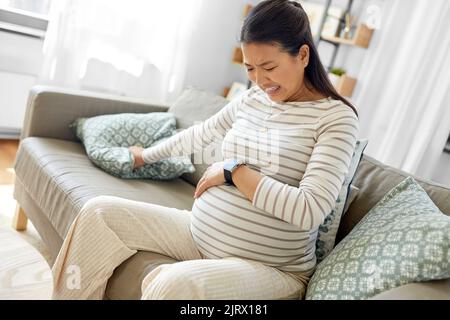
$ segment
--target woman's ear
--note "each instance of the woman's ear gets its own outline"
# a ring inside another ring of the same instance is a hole
[[[301,46],[299,50],[299,54],[298,56],[300,60],[300,61],[304,66],[305,67],[308,65],[309,61],[309,46],[306,44],[305,44]]]

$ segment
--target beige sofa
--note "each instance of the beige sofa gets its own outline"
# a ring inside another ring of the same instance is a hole
[[[16,177],[14,195],[19,205],[14,222],[14,227],[19,230],[26,228],[26,220],[30,219],[55,258],[71,223],[87,199],[100,195],[114,195],[134,200],[150,202],[182,209],[190,209],[193,201],[194,186],[204,167],[199,166],[195,174],[185,175],[178,179],[171,181],[125,180],[114,177],[98,169],[87,158],[83,147],[67,126],[78,117],[128,112],[136,113],[169,111],[175,114],[179,127],[186,128],[196,121],[205,119],[219,110],[227,101],[223,98],[210,93],[192,90],[187,93],[186,106],[166,106],[145,103],[141,101],[106,95],[51,87],[38,86],[31,89],[20,145],[15,164]],[[360,188],[360,192],[349,208],[342,221],[338,232],[337,241],[342,240],[369,210],[384,194],[407,176],[404,172],[389,167],[364,155],[352,184]],[[107,299],[140,299],[140,284],[145,275],[160,264],[174,262],[172,258],[149,252],[139,252],[116,269],[107,286],[106,295]],[[430,282],[410,284],[381,293],[373,299],[450,299],[450,279]],[[435,203],[445,214],[450,215],[450,188],[414,177],[421,183]]]

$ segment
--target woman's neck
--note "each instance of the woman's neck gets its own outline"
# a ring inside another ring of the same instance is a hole
[[[292,96],[285,101],[283,102],[298,102],[313,101],[323,99],[328,97],[314,89],[311,85],[307,84],[304,82],[301,87],[297,92],[297,93]]]

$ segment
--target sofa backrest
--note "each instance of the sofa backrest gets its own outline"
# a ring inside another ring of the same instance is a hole
[[[21,139],[32,136],[51,138],[73,141],[80,141],[68,126],[76,119],[82,117],[91,117],[99,115],[124,113],[131,112],[135,113],[166,112],[169,106],[163,104],[147,102],[141,99],[111,95],[95,92],[91,92],[82,90],[58,87],[44,86],[39,85],[32,88],[29,93],[28,102],[21,135]]]
[[[346,236],[352,229],[370,210],[384,195],[408,176],[412,176],[424,189],[439,209],[446,215],[450,215],[450,187],[445,186],[431,181],[420,178],[382,163],[364,154],[357,170],[352,184],[360,189],[358,194],[342,218],[336,238],[336,244]]]

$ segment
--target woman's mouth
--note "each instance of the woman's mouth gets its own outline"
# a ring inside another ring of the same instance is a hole
[[[272,96],[278,94],[280,90],[280,86],[272,86],[274,87],[270,87],[266,89],[265,90],[266,93]]]

